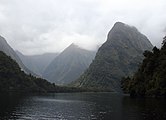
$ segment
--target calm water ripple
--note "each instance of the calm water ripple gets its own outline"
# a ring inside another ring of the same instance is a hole
[[[151,98],[143,99],[133,99],[129,97],[113,93],[54,93],[56,94],[34,95],[33,96],[27,95],[27,96],[8,94],[9,95],[1,94],[0,97],[1,101],[0,102],[0,120],[27,120],[166,120],[166,103],[164,98],[156,99]]]

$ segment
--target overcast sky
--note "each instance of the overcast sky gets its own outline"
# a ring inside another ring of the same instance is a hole
[[[96,48],[96,47],[106,41],[106,37],[109,31],[112,27],[115,22],[120,21],[125,23],[136,27],[144,34],[149,38],[153,45],[160,46],[163,37],[166,32],[166,0],[0,0],[0,35],[2,35],[15,50],[18,50],[25,54],[29,55],[34,54],[41,54],[47,52],[60,52],[69,45],[74,42],[80,46],[92,50]]]

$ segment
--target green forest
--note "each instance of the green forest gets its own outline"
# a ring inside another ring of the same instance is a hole
[[[41,78],[33,77],[35,76],[25,74],[20,68],[18,64],[12,59],[11,58],[1,51],[0,52],[0,92],[18,91],[21,92],[57,92],[68,92],[83,91],[83,90],[76,88],[70,87],[58,86],[54,84],[52,84],[46,80]]]
[[[159,49],[156,47],[154,47],[152,51],[145,51],[143,54],[145,58],[144,59],[137,72],[131,77],[127,77],[123,78],[121,82],[122,88],[123,89],[125,93],[130,93],[131,96],[146,96],[157,97],[162,96],[166,97],[166,37],[164,37],[161,49]]]

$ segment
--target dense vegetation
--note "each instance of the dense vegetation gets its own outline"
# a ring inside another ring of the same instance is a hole
[[[64,87],[62,86],[57,86],[54,84],[52,84],[45,80],[40,78],[33,77],[32,75],[28,75],[23,72],[20,68],[18,64],[12,59],[4,53],[0,51],[0,92],[18,91],[21,92],[70,92],[83,91],[83,90],[75,88]]]
[[[33,76],[38,76],[36,74],[31,71],[24,65],[19,57],[7,42],[5,39],[5,37],[4,39],[1,35],[0,38],[0,51],[3,51],[6,55],[11,57],[12,59],[16,61],[19,66],[25,73],[35,75]]]
[[[131,96],[166,96],[166,41],[166,37],[164,37],[163,45],[162,45],[161,49],[154,47],[152,52],[148,51],[145,51],[143,55],[145,56],[145,58],[142,63],[140,67],[133,77],[129,77],[123,78],[122,82],[122,86],[123,90],[127,93],[130,93]]]

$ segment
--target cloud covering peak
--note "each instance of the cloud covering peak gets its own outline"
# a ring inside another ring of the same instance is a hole
[[[100,0],[38,0],[0,0],[0,34],[6,38],[8,42],[13,48],[18,50],[25,54],[39,54],[47,52],[60,52],[72,43],[75,43],[82,47],[90,50],[94,50],[99,44],[103,43],[106,39],[107,34],[113,25],[117,21],[121,21],[127,24],[137,27],[139,31],[140,31],[148,37],[154,45],[160,46],[161,42],[166,30],[166,13],[165,15],[166,1],[164,0]]]

